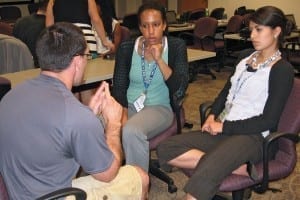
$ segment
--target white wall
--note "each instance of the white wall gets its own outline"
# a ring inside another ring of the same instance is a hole
[[[208,7],[210,11],[214,8],[219,7],[224,7],[228,17],[232,16],[234,14],[234,10],[239,7],[242,6],[246,6],[247,9],[255,9],[264,6],[268,5],[272,5],[277,7],[281,9],[286,14],[294,14],[296,19],[297,25],[300,26],[300,13],[299,0],[237,0],[208,0]]]

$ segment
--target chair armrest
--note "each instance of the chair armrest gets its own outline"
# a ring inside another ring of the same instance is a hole
[[[74,188],[70,187],[69,188],[65,188],[57,190],[42,196],[43,197],[40,197],[36,200],[52,200],[57,199],[62,197],[66,197],[70,195],[74,195],[76,200],[85,200],[87,196],[85,191],[82,190],[78,188]]]
[[[199,108],[200,118],[200,122],[201,126],[203,125],[206,119],[208,113],[212,106],[213,101],[212,103],[212,101],[207,101],[205,102],[200,104]]]
[[[263,145],[263,176],[261,185],[257,188],[255,190],[256,192],[261,193],[265,192],[268,188],[269,178],[269,155],[268,151],[271,144],[271,143],[280,138],[286,138],[296,143],[299,142],[300,139],[298,134],[292,133],[277,132],[273,132],[265,138]]]

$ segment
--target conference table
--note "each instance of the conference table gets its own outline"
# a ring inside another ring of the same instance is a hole
[[[169,25],[168,28],[168,32],[172,33],[176,32],[193,31],[195,27],[195,23],[189,22],[191,23],[187,23],[184,25],[180,24],[174,25]],[[218,20],[218,28],[223,28],[227,26],[228,22],[228,20],[226,19],[221,19],[223,20]]]
[[[250,38],[245,38],[240,36],[239,33],[235,33],[231,34],[224,34],[224,39],[237,40],[245,40],[250,41]],[[288,39],[286,40],[291,39],[298,38],[300,36],[299,33],[295,32],[291,32],[290,35],[285,36],[285,39]]]
[[[92,88],[97,87],[101,81],[106,80],[110,80],[113,76],[115,60],[109,60],[99,57],[88,61],[85,71],[84,79],[83,84],[72,89],[75,92],[80,91]],[[38,67],[34,69],[31,69],[17,72],[4,74],[0,74],[0,76],[4,77],[10,80],[13,88],[20,83],[24,82],[26,80],[31,79],[39,75],[41,71]],[[215,52],[204,51],[195,49],[187,49],[188,58],[188,62],[192,62],[197,60],[201,60],[211,58],[216,56]]]

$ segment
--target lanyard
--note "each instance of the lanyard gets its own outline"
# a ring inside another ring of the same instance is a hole
[[[233,95],[231,103],[232,102],[233,102],[236,97],[236,96],[239,92],[242,87],[250,77],[254,76],[257,71],[268,66],[281,55],[281,53],[278,49],[274,54],[265,61],[262,63],[257,65],[256,69],[247,77],[243,79],[241,83],[240,82],[243,75],[247,70],[246,68],[241,74],[237,80],[236,88],[235,89]],[[250,64],[246,64],[246,66],[249,65],[255,64],[256,66],[256,60],[259,54],[257,51],[253,57],[251,62]]]
[[[243,79],[241,83],[240,82],[243,76],[243,74],[248,70],[244,70],[241,74],[237,80],[236,87],[234,91],[233,96],[231,102],[233,102],[236,97],[236,96],[239,92],[242,87],[250,77],[251,77],[257,72],[255,71],[256,72],[251,72],[251,74],[245,78]]]
[[[157,66],[156,61],[153,68],[153,70],[152,68],[148,81],[146,77],[145,64],[145,41],[143,41],[142,46],[141,65],[142,63],[142,74],[144,86],[145,90],[144,91],[145,95],[147,92],[147,90],[149,86],[150,85],[155,73]]]

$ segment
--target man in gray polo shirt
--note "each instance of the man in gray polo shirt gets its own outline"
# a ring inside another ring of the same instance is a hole
[[[66,187],[80,187],[88,193],[88,199],[106,196],[110,199],[121,198],[125,199],[129,198],[140,199],[146,195],[148,187],[148,175],[140,168],[133,166],[121,166],[122,160],[122,152],[120,136],[122,110],[120,105],[111,97],[108,84],[103,82],[91,99],[89,106],[82,105],[74,96],[71,91],[72,86],[80,84],[82,81],[89,51],[82,32],[79,28],[69,23],[58,23],[43,31],[37,43],[37,54],[41,69],[41,74],[37,77],[17,86],[5,95],[0,104],[0,171],[8,190],[10,199],[34,199],[47,193]],[[87,173],[92,175],[73,180],[80,166]],[[97,115],[103,115],[104,125],[98,120]],[[120,190],[115,188],[124,188]]]

